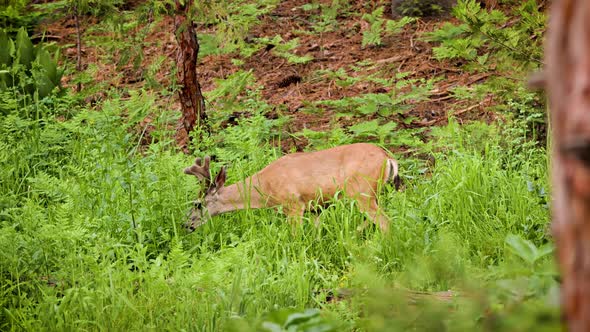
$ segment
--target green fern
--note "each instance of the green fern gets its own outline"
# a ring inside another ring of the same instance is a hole
[[[390,35],[399,34],[406,25],[415,21],[415,19],[410,17],[404,17],[399,20],[385,20],[383,17],[384,7],[380,6],[371,13],[362,15],[362,19],[364,20],[369,24],[369,28],[363,31],[362,46],[363,48],[369,46],[378,46],[382,45],[382,36],[384,31]]]
[[[376,9],[370,14],[363,14],[362,19],[369,23],[369,29],[365,29],[363,32],[362,45],[363,48],[367,46],[377,46],[381,45],[381,36],[383,28],[384,19],[381,18],[385,8],[381,6]]]
[[[295,38],[285,42],[280,35],[275,35],[272,39],[264,37],[265,38],[257,38],[257,42],[262,45],[273,45],[272,53],[278,56],[285,58],[288,62],[298,64],[303,64],[311,61],[314,59],[313,56],[309,55],[300,56],[293,53],[293,52],[299,45],[299,39]]]
[[[361,138],[367,138],[376,137],[380,144],[384,144],[386,139],[393,134],[393,130],[397,127],[397,122],[388,122],[384,124],[380,124],[379,120],[372,120],[370,121],[361,122],[349,127],[349,130],[354,133],[356,137]]]

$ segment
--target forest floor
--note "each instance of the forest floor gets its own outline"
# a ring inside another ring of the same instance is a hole
[[[338,28],[323,33],[313,33],[313,15],[318,15],[318,11],[302,9],[307,0],[289,0],[280,2],[274,10],[258,17],[259,22],[250,29],[247,39],[280,36],[285,40],[292,39],[294,30],[307,32],[297,34],[299,45],[291,51],[298,56],[313,56],[312,60],[306,63],[292,63],[272,52],[272,45],[257,51],[241,63],[234,62],[235,54],[212,54],[199,58],[198,72],[203,92],[212,91],[216,85],[215,80],[226,78],[239,70],[251,71],[262,88],[262,96],[275,109],[267,116],[290,116],[289,132],[295,133],[305,128],[318,131],[328,130],[335,120],[334,111],[328,106],[322,106],[322,112],[308,112],[305,106],[310,101],[337,100],[369,93],[388,93],[393,88],[362,79],[351,85],[336,84],[334,75],[318,74],[327,71],[344,73],[350,77],[373,75],[384,80],[393,80],[402,72],[404,79],[425,79],[440,77],[426,99],[406,100],[405,104],[411,108],[409,112],[397,115],[398,129],[446,125],[451,110],[458,121],[478,119],[490,122],[499,115],[489,110],[494,103],[493,93],[476,104],[456,99],[449,89],[459,86],[469,87],[483,82],[494,75],[493,70],[482,73],[464,71],[460,61],[443,61],[433,58],[432,45],[422,39],[425,33],[434,31],[445,22],[454,22],[450,17],[420,19],[404,27],[401,33],[385,37],[379,47],[361,47],[362,31],[367,23],[355,15],[340,15],[336,17]],[[173,18],[168,16],[154,22],[150,16],[147,23],[154,25],[146,31],[146,23],[140,23],[126,35],[96,29],[96,19],[83,18],[82,47],[82,63],[85,69],[90,63],[96,66],[91,80],[122,90],[140,88],[145,85],[144,74],[150,65],[161,66],[154,75],[161,87],[170,85],[176,51]],[[40,29],[56,40],[72,63],[76,63],[76,32],[74,20],[70,17],[46,22]],[[83,41],[88,38],[118,39],[123,38],[131,42],[136,41],[143,32],[146,36],[141,41],[141,54],[130,54],[141,61],[139,67],[131,61],[122,64],[121,58],[131,56],[120,48],[104,49],[104,44]],[[179,112],[180,108],[176,94],[161,99],[170,111]],[[362,13],[370,11],[366,5],[354,4],[349,12]],[[86,99],[90,103],[104,98],[104,90],[99,90]],[[197,35],[214,32],[206,25],[197,25]],[[360,120],[338,118],[340,125],[349,126]],[[65,75],[62,83],[67,87],[72,76]],[[294,143],[298,151],[304,146],[305,140]],[[285,141],[284,151],[292,148],[289,141]],[[176,137],[179,142],[185,141],[186,137]],[[234,118],[248,114],[232,114]],[[411,85],[401,89],[412,89]]]

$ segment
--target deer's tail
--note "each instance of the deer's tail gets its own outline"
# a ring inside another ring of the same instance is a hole
[[[399,169],[397,161],[393,159],[387,159],[387,166],[388,174],[386,178],[386,181],[394,184],[396,190],[400,190],[399,189],[401,185],[401,179],[399,175]]]

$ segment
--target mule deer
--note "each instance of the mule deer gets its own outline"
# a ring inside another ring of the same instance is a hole
[[[314,152],[288,154],[276,160],[257,173],[240,182],[225,187],[226,171],[224,166],[213,181],[209,172],[210,158],[197,158],[194,165],[186,168],[183,172],[205,181],[204,199],[196,201],[185,226],[191,231],[204,223],[212,216],[226,212],[248,208],[258,208],[282,206],[289,219],[300,222],[306,209],[310,208],[310,203],[317,200],[322,203],[341,191],[358,202],[361,211],[368,213],[369,217],[384,230],[388,230],[388,219],[380,210],[377,204],[377,196],[380,184],[386,181],[393,181],[397,191],[401,182],[398,173],[398,164],[382,149],[369,143],[357,143]]]

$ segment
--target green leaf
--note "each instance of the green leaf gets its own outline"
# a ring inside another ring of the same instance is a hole
[[[59,85],[59,79],[58,74],[57,65],[46,50],[42,48],[38,48],[37,53],[36,61],[54,85]]]
[[[284,330],[280,325],[272,322],[270,322],[266,321],[262,323],[262,330],[272,332],[283,332]]]
[[[2,67],[2,65],[10,66],[12,59],[10,52],[12,42],[8,37],[7,33],[3,30],[0,30],[0,67]]]
[[[371,25],[369,30],[367,30],[363,31],[362,46],[363,48],[367,46],[377,46],[381,45],[382,41],[381,40],[381,26],[380,22],[376,22],[372,24]]]
[[[477,61],[480,65],[484,66],[487,61],[489,57],[489,53],[486,53],[482,55],[477,57]]]
[[[353,133],[357,135],[361,135],[376,134],[377,129],[378,131],[379,125],[378,120],[374,120],[370,121],[367,121],[359,123],[349,127],[349,130],[353,132]]]
[[[538,258],[538,251],[535,245],[531,241],[524,239],[519,236],[512,234],[510,234],[506,237],[505,242],[510,250],[516,255],[524,260],[532,266]]]
[[[305,4],[300,7],[302,9],[305,11],[309,11],[319,9],[320,5],[318,4],[310,3],[312,4]]]
[[[372,100],[373,100],[380,105],[384,106],[388,105],[392,105],[392,97],[388,94],[383,93],[379,94],[368,94],[367,97],[368,98]]]
[[[16,48],[16,55],[19,63],[29,69],[31,68],[33,60],[35,59],[35,49],[25,29],[22,26],[17,33],[15,46]]]
[[[441,42],[451,40],[460,37],[469,30],[468,26],[465,24],[455,25],[451,23],[447,22],[442,25],[440,29],[433,31],[434,32],[425,33],[423,39],[427,41],[436,41]]]
[[[384,19],[382,18],[384,9],[384,7],[380,6],[370,14],[365,14],[361,17],[371,25],[368,30],[363,31],[362,46],[363,48],[367,46],[378,46],[382,44],[381,37],[381,31],[382,33]]]
[[[538,248],[538,249],[536,257],[536,260],[540,259],[544,257],[553,253],[555,248],[553,244],[549,243],[548,243]]]
[[[362,17],[362,19],[370,23],[372,23],[378,21],[383,16],[384,8],[383,6],[380,6],[374,10],[371,14],[364,14]]]
[[[373,101],[372,101],[369,100],[364,103],[361,103],[357,109],[358,112],[364,115],[368,115],[376,113],[378,109],[377,108],[377,104]]]
[[[291,314],[288,316],[284,326],[285,328],[289,328],[291,326],[296,326],[300,324],[304,323],[318,316],[319,316],[320,312],[318,309],[307,309],[302,313],[295,313]]]
[[[402,30],[406,25],[415,21],[415,18],[406,16],[398,20],[390,20],[386,21],[386,31],[391,34],[396,34],[402,31]]]
[[[41,99],[49,95],[56,86],[48,76],[43,72],[37,70],[33,70],[32,73],[35,83],[35,90],[37,90]]]
[[[385,124],[380,126],[379,127],[377,131],[379,137],[381,141],[387,136],[397,127],[397,123],[395,122],[389,122]]]
[[[12,86],[12,82],[9,70],[0,70],[0,91],[4,91],[5,90],[9,87]]]

